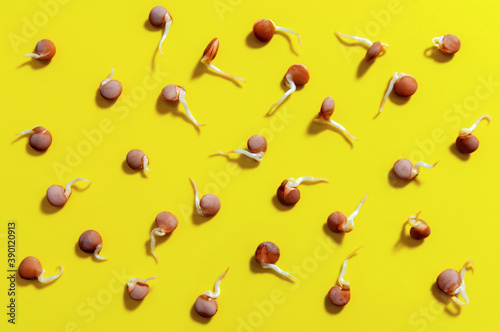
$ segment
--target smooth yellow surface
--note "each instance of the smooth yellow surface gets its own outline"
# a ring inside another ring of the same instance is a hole
[[[2,195],[0,240],[2,331],[135,331],[144,330],[229,331],[334,330],[355,331],[486,331],[498,324],[499,176],[498,168],[500,79],[498,60],[498,1],[419,1],[401,0],[348,2],[235,0],[185,1],[42,1],[10,1],[0,14],[3,119],[0,123]],[[46,286],[17,279],[17,325],[7,324],[6,240],[7,222],[13,219],[17,226],[17,264],[28,255],[37,256],[50,276],[63,264],[65,271],[60,279]],[[476,272],[468,270],[465,277],[471,305],[462,308],[442,303],[433,283],[440,272],[448,268],[458,269],[470,258],[476,262]],[[302,197],[297,206],[286,210],[276,203],[275,192],[282,179],[302,176],[327,177],[331,182],[300,186]],[[311,82],[288,98],[273,116],[262,117],[285,91],[282,80],[288,66],[303,62],[310,70]],[[412,74],[419,83],[418,92],[408,100],[391,96],[382,114],[374,119],[390,77],[396,70]],[[352,284],[352,300],[342,311],[336,310],[324,297],[337,279],[343,259],[361,244],[365,247],[349,262],[345,278]],[[262,241],[273,241],[281,248],[280,268],[297,276],[294,284],[269,271],[257,268],[252,255]],[[387,177],[394,162],[402,157],[440,163],[432,170],[423,169],[417,180],[400,187]],[[218,314],[210,321],[199,318],[191,308],[197,296],[210,288],[228,265],[230,269],[222,283]],[[467,161],[450,150],[461,127],[468,127],[484,112],[494,117],[490,125],[483,121],[474,132],[482,144]],[[211,156],[215,149],[228,150],[244,147],[247,137],[260,133],[268,138],[269,148],[261,165],[245,158]],[[166,210],[176,214],[180,225],[169,238],[157,241],[158,265],[149,251],[149,233],[157,213]],[[387,53],[368,66],[364,61],[364,47],[344,45],[334,34],[335,30],[389,43]],[[158,97],[163,86],[174,83],[185,87],[190,108],[197,120],[208,125],[198,132],[188,121],[181,105],[167,105]],[[356,220],[354,231],[340,238],[324,227],[327,216],[338,209],[349,215],[367,192],[368,197]],[[196,179],[201,195],[211,192],[221,197],[222,209],[211,221],[194,215],[193,192],[188,177]],[[311,123],[324,98],[331,95],[337,104],[333,118],[360,140],[354,143],[335,130]],[[303,49],[293,35],[276,34],[267,45],[258,43],[251,33],[254,21],[271,17],[277,25],[301,32]],[[214,36],[220,39],[220,50],[213,63],[226,72],[246,78],[247,84],[236,84],[209,72],[198,62],[206,45]],[[90,178],[93,184],[77,183],[68,204],[61,209],[51,208],[44,199],[46,189],[53,184],[64,184],[76,177]],[[160,56],[156,49],[163,30],[150,27],[146,22],[152,6],[164,4],[175,19]],[[16,133],[43,124],[53,135],[53,144],[45,154],[36,153]],[[109,261],[97,262],[76,247],[81,232],[95,228],[105,240],[101,254]],[[408,216],[421,210],[433,233],[421,244],[407,239],[408,228],[402,229]],[[127,278],[156,276],[160,278],[150,281],[151,292],[142,303],[132,303],[125,291]],[[114,105],[101,100],[97,88],[115,65],[115,78],[123,83],[123,94]],[[47,66],[24,57],[41,38],[53,39],[58,52]],[[452,59],[434,50],[430,39],[448,33],[458,35],[463,47]],[[123,161],[131,148],[140,148],[149,156],[151,173],[131,172]]]

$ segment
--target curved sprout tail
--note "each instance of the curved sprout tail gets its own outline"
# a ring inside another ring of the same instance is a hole
[[[96,259],[102,260],[106,260],[107,259],[99,255],[100,252],[102,248],[102,246],[103,245],[99,244],[94,251],[94,255]]]
[[[163,56],[163,54],[161,48],[164,41],[169,31],[169,29],[173,21],[170,17],[168,13],[168,11],[165,15],[166,22],[165,25],[165,29],[160,41],[159,46],[159,51],[162,56]]]
[[[151,233],[151,250],[156,262],[158,262],[158,258],[156,253],[155,250],[155,235],[159,236],[163,236],[166,234],[164,230],[160,227],[156,227],[158,228],[154,228]]]
[[[343,126],[336,122],[330,119],[329,123],[338,129],[342,131],[352,139],[357,141],[358,139],[351,135]]]
[[[208,65],[207,63],[207,67],[220,74],[228,78],[238,80],[244,82],[246,82],[246,80],[240,77],[239,77],[232,75],[226,73],[221,70],[213,65],[214,64],[209,63]],[[202,61],[203,63],[203,58]]]
[[[296,33],[298,32],[292,31],[292,30],[277,26],[273,22],[276,31],[286,32],[289,33],[294,34],[298,37],[298,41],[301,47],[303,47],[301,40],[300,34]]]
[[[437,47],[440,47],[443,43],[444,36],[438,36],[440,37],[436,37],[432,39],[432,43]]]
[[[195,192],[195,203],[197,210],[198,214],[202,216],[204,215],[204,214],[201,209],[200,204],[199,196],[197,186],[194,180],[190,176],[190,180],[192,184],[193,188]]]
[[[288,178],[288,183],[285,185],[288,187],[298,187],[301,183],[305,181],[322,182],[329,182],[329,180],[324,178],[305,177],[301,177],[297,179],[292,178]]]
[[[91,183],[93,181],[80,177],[79,177],[67,183],[67,185],[65,187],[65,196],[68,197],[71,193],[71,187],[75,182],[79,181],[83,181]]]
[[[343,278],[345,274],[348,260],[354,256],[362,247],[363,246],[360,246],[347,256],[343,263],[341,272],[338,278],[338,282],[342,289],[350,289],[350,285],[349,282],[345,281]]]
[[[262,267],[265,268],[269,268],[273,270],[282,275],[295,279],[296,278],[292,275],[282,270],[274,264],[262,263]]]
[[[412,170],[412,174],[415,176],[418,175],[419,169],[421,167],[428,169],[431,169],[435,167],[438,162],[434,163],[436,164],[431,165],[424,162],[416,162]]]
[[[32,57],[36,59],[41,58],[39,57],[43,56],[36,53],[30,53],[23,55],[27,57]]]
[[[347,221],[343,226],[344,231],[352,230],[354,227],[354,219],[358,214],[367,197],[367,193],[360,202],[355,210],[347,219]]]
[[[113,67],[110,73],[110,75],[106,79],[102,81],[100,85],[101,87],[108,83],[108,82],[112,80],[114,73],[114,67]]]
[[[46,283],[54,280],[60,277],[64,271],[64,268],[61,266],[59,266],[60,270],[59,273],[53,276],[46,278],[44,278],[45,272],[44,268],[42,271],[42,272],[38,278],[39,282],[44,283]]]
[[[138,282],[145,283],[150,280],[152,280],[158,278],[158,276],[154,276],[156,277],[152,277],[144,279],[134,278],[130,278],[127,282],[127,286],[129,286],[129,287]]]
[[[17,135],[21,135],[30,134],[34,133],[34,129],[30,129],[26,130],[16,134]],[[38,127],[39,126],[35,126],[34,128]]]
[[[252,153],[246,150],[242,150],[238,149],[236,150],[230,151],[232,152],[242,154],[259,162],[260,162],[263,160],[264,152],[260,152],[256,154],[257,153]]]
[[[474,264],[473,260],[468,260],[464,265],[461,270],[461,274],[462,282],[459,288],[455,291],[455,295],[451,298],[456,304],[461,305],[465,305],[469,304],[469,299],[465,291],[465,282],[464,278],[465,276],[465,272],[469,265],[470,265],[472,270],[474,270]],[[465,301],[465,302],[460,301],[456,295],[460,294]]]
[[[195,125],[200,126],[205,126],[205,124],[201,124],[197,122],[193,116],[190,111],[187,103],[185,99],[186,92],[182,89],[181,89],[179,93],[179,100],[185,109],[186,113],[188,117]]]
[[[202,294],[214,299],[215,299],[219,297],[220,293],[220,283],[228,271],[229,269],[229,267],[228,267],[225,272],[222,273],[218,278],[215,284],[215,288],[214,286],[215,292],[207,291],[204,293]]]
[[[151,172],[150,171],[148,167],[148,165],[149,161],[147,156],[145,155],[144,154],[143,161],[143,167],[147,172]]]
[[[371,47],[373,44],[374,43],[369,40],[361,37],[344,34],[339,32],[335,32],[335,34],[336,34],[343,37],[351,39],[358,41],[359,41],[368,45],[368,47]]]
[[[421,211],[419,211],[419,212],[414,215],[413,215],[409,217],[407,222],[413,227],[417,227],[422,223],[419,221],[417,221],[418,216],[420,215]]]
[[[272,105],[266,114],[266,116],[270,115],[275,107],[276,107],[282,103],[286,98],[296,90],[296,86],[291,76],[290,75],[286,75],[286,81],[285,85],[290,88],[289,89],[277,102]]]
[[[489,123],[492,119],[491,116],[487,114],[483,114],[483,115],[479,117],[473,125],[469,128],[464,128],[460,130],[459,135],[460,136],[465,136],[471,134],[476,128],[483,119],[487,119]]]
[[[393,89],[393,87],[395,83],[398,79],[400,79],[406,75],[406,74],[401,72],[397,72],[393,74],[393,77],[390,82],[388,88],[384,97],[382,103],[380,107],[379,112],[382,112],[383,109],[386,101]]]

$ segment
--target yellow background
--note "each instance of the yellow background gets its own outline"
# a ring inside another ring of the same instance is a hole
[[[49,276],[62,264],[66,271],[58,281],[42,287],[36,282],[17,281],[17,330],[58,331],[153,330],[265,331],[319,329],[407,331],[491,330],[498,321],[499,229],[498,114],[500,71],[498,63],[498,1],[358,1],[354,2],[230,0],[164,2],[174,20],[160,57],[156,50],[163,30],[150,27],[146,22],[151,8],[162,3],[155,1],[15,1],[0,12],[2,115],[0,138],[2,143],[1,276],[2,332],[7,325],[6,236],[8,220],[17,222],[17,263],[30,254],[40,259]],[[453,303],[443,304],[433,282],[444,268],[459,269],[469,258],[476,262],[476,271],[465,273],[470,305],[459,309]],[[287,271],[304,270],[293,284],[255,266],[252,254],[262,241],[273,241],[282,249],[278,266]],[[304,176],[327,177],[329,184],[301,185],[301,201],[289,210],[275,204],[275,190],[284,178]],[[262,116],[285,91],[282,80],[288,66],[301,62],[310,69],[311,80],[303,89],[291,95],[273,117]],[[335,310],[324,297],[336,281],[344,257],[361,244],[365,247],[348,264],[346,278],[352,285],[352,301],[342,310]],[[395,70],[411,74],[418,80],[419,89],[409,101],[391,96],[381,116],[374,118],[390,78]],[[248,137],[259,132],[267,136],[269,148],[261,165],[244,158],[210,157],[215,149],[229,150],[243,147]],[[481,123],[475,132],[482,145],[467,161],[450,149],[460,128],[470,126],[484,112],[493,115],[492,124]],[[213,287],[216,279],[229,265],[230,270],[222,282],[218,313],[209,323],[193,314],[192,305],[198,295]],[[403,187],[387,176],[395,160],[402,157],[440,163]],[[355,34],[390,44],[388,52],[369,67],[363,62],[365,48],[342,44],[333,31]],[[150,231],[157,212],[173,211],[180,223],[171,237],[157,241],[158,265],[148,250]],[[326,217],[337,209],[349,215],[366,192],[369,196],[357,218],[354,231],[340,238],[325,228]],[[196,179],[201,195],[212,191],[223,201],[220,213],[210,221],[193,215],[193,192],[188,177]],[[251,36],[253,22],[261,18],[272,18],[277,25],[301,32],[304,48],[300,48],[295,37],[278,34],[265,46]],[[162,87],[174,83],[187,88],[187,101],[197,121],[208,124],[197,132],[184,115],[182,105],[167,105],[158,98]],[[331,95],[337,104],[333,117],[360,140],[352,143],[337,131],[311,123],[325,97]],[[76,177],[90,178],[93,184],[77,183],[68,204],[59,211],[47,205],[43,196],[51,184],[64,184]],[[199,62],[205,46],[214,36],[220,39],[220,50],[213,63],[226,72],[246,78],[247,83],[240,86],[207,71]],[[47,152],[39,155],[29,148],[26,137],[17,140],[16,133],[39,124],[49,128],[54,142]],[[81,232],[95,228],[105,240],[101,254],[109,261],[97,262],[76,247]],[[407,238],[408,228],[402,229],[408,216],[420,210],[433,231],[421,245]],[[123,83],[123,94],[114,105],[104,102],[98,95],[98,86],[115,65],[115,78]],[[151,292],[141,304],[133,303],[124,291],[127,278],[161,276],[150,282]],[[42,37],[53,40],[58,50],[53,60],[47,66],[23,57]],[[448,33],[458,35],[463,47],[452,59],[432,50],[431,38]],[[150,157],[150,175],[130,171],[123,163],[128,150],[139,147]],[[74,150],[82,159],[71,159]],[[84,133],[93,133],[93,143]],[[69,167],[58,171],[56,165]]]

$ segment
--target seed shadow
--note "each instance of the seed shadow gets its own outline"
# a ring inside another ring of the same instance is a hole
[[[397,95],[393,89],[390,94],[388,99],[394,104],[399,105],[403,105],[407,103],[408,103],[411,98],[411,96],[409,97],[402,97]]]
[[[75,254],[80,258],[85,259],[89,257],[89,255],[95,258],[93,254],[89,254],[84,252],[80,249],[78,241],[75,244],[74,251],[75,249]]]
[[[248,157],[242,154],[238,154],[238,156],[234,158],[233,159],[230,155],[218,154],[220,153],[215,153],[209,156],[210,157],[224,157],[230,162],[238,164],[240,168],[247,169],[253,169],[259,166],[261,163]]]
[[[191,319],[196,322],[202,324],[207,324],[211,321],[213,317],[203,317],[198,314],[195,309],[195,305],[193,302],[193,304],[190,311]]]
[[[156,27],[151,24],[149,20],[149,18],[145,20],[144,24],[144,28],[149,31],[157,31],[161,29],[161,28]]]
[[[356,75],[358,79],[362,78],[364,75],[373,64],[376,60],[376,59],[372,61],[368,62],[364,59],[363,57],[358,66],[358,67]]]
[[[424,239],[420,240],[419,240],[412,238],[406,230],[407,228],[407,223],[405,222],[402,227],[401,230],[399,239],[394,246],[394,251],[396,251],[400,249],[404,246],[411,248],[418,247],[424,243]]]
[[[29,155],[34,156],[40,156],[45,154],[47,150],[41,151],[39,151],[33,148],[29,145],[29,140],[28,143],[26,145],[26,151]]]
[[[216,216],[202,216],[197,213],[196,207],[195,205],[192,214],[192,219],[194,224],[198,226],[206,223],[213,219]]]
[[[151,256],[154,260],[155,259],[153,255],[151,248],[151,232],[157,227],[155,223],[153,223],[150,228],[149,233],[149,237],[147,241],[145,243],[145,252],[147,256]],[[158,247],[163,243],[167,241],[171,236],[173,232],[166,234],[163,236],[155,236],[155,250],[158,256]],[[158,261],[155,260],[155,263],[158,264],[160,260],[160,258],[158,258]]]
[[[453,142],[450,146],[449,148],[452,153],[459,159],[463,161],[466,161],[470,159],[470,154],[465,154],[460,152],[457,147],[455,142]]]
[[[132,299],[129,294],[128,291],[128,287],[126,284],[124,288],[123,298],[124,304],[127,310],[132,311],[139,307],[142,302],[142,300],[138,301]]]
[[[204,64],[200,61],[198,61],[197,64],[193,70],[192,76],[191,79],[194,79],[199,77],[203,75],[204,74],[208,74],[214,76],[219,77],[231,82],[236,86],[240,88],[241,88],[243,82],[239,83],[240,81],[235,80],[218,73],[211,70]],[[216,67],[220,69],[220,68],[216,66]]]
[[[52,59],[48,61],[40,61],[33,58],[23,63],[16,68],[21,68],[28,65],[32,67],[31,68],[36,70],[44,68],[50,64],[52,60]]]
[[[122,169],[125,173],[130,175],[135,174],[136,174],[137,171],[133,170],[128,164],[126,160],[125,159],[122,163]]]
[[[455,54],[446,54],[438,49],[437,47],[433,46],[431,46],[424,50],[424,53],[423,53],[425,57],[430,58],[437,62],[441,63],[445,63],[448,62],[453,59],[454,55]]]
[[[200,127],[194,124],[189,118],[186,113],[179,111],[179,107],[180,103],[179,101],[171,102],[167,102],[162,99],[161,95],[157,98],[156,109],[158,113],[163,115],[169,113],[170,113],[174,116],[182,118],[183,120],[193,126],[200,135]]]
[[[61,210],[63,208],[61,207],[56,207],[50,204],[47,199],[46,196],[44,196],[41,201],[40,205],[40,209],[42,212],[43,213],[48,215],[53,214]]]
[[[451,296],[448,295],[442,292],[438,287],[436,282],[435,281],[432,285],[430,291],[431,289],[432,294],[436,300],[440,303],[444,305],[444,312],[445,312],[451,316],[457,316],[460,314],[461,310],[461,306],[460,306],[456,304],[451,300]],[[451,302],[453,305],[452,307],[450,304]],[[454,307],[454,310],[450,309]]]
[[[335,127],[331,125],[324,124],[320,124],[313,121],[311,121],[307,131],[309,135],[314,135],[326,130],[329,130],[338,133],[349,145],[352,150],[354,146],[353,143],[350,138],[346,136],[344,132]]]
[[[293,46],[292,41],[288,33],[280,31],[275,31],[274,35],[281,35],[285,38],[286,38],[289,44],[290,49],[295,55],[299,55],[297,51],[295,50]],[[297,42],[298,44],[298,41]]]
[[[339,306],[333,305],[329,299],[329,297],[328,292],[325,297],[324,303],[325,309],[329,314],[338,314],[342,312],[345,306]]]
[[[257,261],[256,260],[254,255],[253,254],[250,258],[250,270],[254,273],[271,273],[275,275],[281,279],[291,283],[294,283],[293,279],[290,278],[280,274],[273,270],[268,268],[266,269],[261,267]]]
[[[103,109],[108,108],[112,106],[116,103],[117,99],[113,100],[108,100],[101,96],[100,89],[99,87],[96,91],[95,101],[98,107],[103,108]]]
[[[323,226],[323,230],[325,234],[332,238],[336,243],[340,245],[342,243],[344,239],[345,233],[341,233],[333,232],[328,226],[326,222]]]
[[[276,209],[277,209],[280,211],[288,211],[292,209],[295,205],[285,205],[280,202],[276,194],[272,197],[272,202]]]
[[[261,48],[267,45],[270,42],[262,42],[257,39],[254,34],[252,30],[251,32],[249,32],[245,40],[248,47],[256,49]]]
[[[402,180],[397,177],[394,172],[393,168],[391,167],[390,171],[388,173],[388,181],[391,186],[395,188],[403,188],[407,186],[410,182],[415,181],[416,181],[416,178],[409,180]]]

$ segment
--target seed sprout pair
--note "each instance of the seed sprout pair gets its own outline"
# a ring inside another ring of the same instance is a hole
[[[151,235],[151,250],[154,257],[158,263],[158,258],[155,249],[155,242],[156,244],[155,236],[164,236],[173,232],[177,227],[178,221],[175,215],[166,211],[164,211],[159,213],[156,217],[155,221],[156,227],[152,230]]]
[[[158,278],[158,276],[154,276],[156,277],[152,277],[144,279],[134,278],[130,278],[127,282],[127,288],[129,295],[132,300],[138,301],[143,300],[148,293],[149,293],[150,289],[149,285],[145,282]]]
[[[149,165],[149,160],[147,156],[146,156],[144,152],[138,149],[134,149],[130,151],[129,151],[126,158],[126,161],[130,168],[134,170],[139,170],[143,169],[149,172],[148,163]]]
[[[61,266],[59,266],[60,272],[52,277],[45,278],[45,271],[42,267],[40,262],[36,257],[28,256],[21,262],[18,268],[18,273],[21,278],[29,280],[34,279],[38,279],[38,281],[42,283],[46,283],[57,279],[61,276],[65,269]]]
[[[29,141],[29,145],[34,149],[38,151],[43,151],[47,150],[50,146],[52,142],[52,137],[50,133],[46,128],[39,126],[35,126],[34,128],[20,132],[16,135],[23,135],[30,134]]]
[[[202,57],[200,61],[205,65],[212,70],[216,72],[224,77],[235,80],[246,82],[243,78],[228,74],[216,67],[211,63],[216,56],[218,51],[219,46],[219,42],[218,38],[214,38],[207,46],[204,51]]]
[[[43,39],[36,43],[35,52],[33,53],[25,54],[25,56],[34,58],[35,59],[41,61],[47,61],[51,60],[54,56],[56,52],[56,49],[54,44],[51,40],[47,39]]]
[[[272,105],[266,114],[266,116],[270,115],[275,107],[279,106],[284,100],[296,90],[297,86],[305,85],[309,81],[310,77],[308,69],[302,64],[296,64],[289,67],[285,75],[284,80],[285,86],[289,88],[289,89],[277,102]]]
[[[190,178],[191,183],[193,187],[195,194],[195,203],[197,211],[200,216],[212,217],[216,215],[219,211],[221,207],[221,203],[219,198],[213,194],[207,194],[203,196],[200,201],[197,186],[194,180]]]
[[[473,260],[468,260],[463,266],[461,270],[460,275],[457,270],[452,269],[448,269],[442,272],[438,277],[436,282],[439,289],[446,294],[452,296],[452,300],[459,305],[465,305],[469,304],[469,299],[465,291],[465,283],[464,278],[466,269],[470,266],[474,271],[474,264]],[[458,297],[459,293],[465,302],[461,301]]]
[[[206,126],[197,122],[191,113],[187,103],[185,99],[186,93],[186,89],[180,85],[170,84],[163,88],[161,93],[161,97],[164,101],[169,102],[174,102],[179,101],[183,106],[189,119],[197,126]]]
[[[402,158],[396,161],[393,167],[393,172],[399,179],[404,180],[410,180],[417,176],[421,167],[425,168],[430,169],[434,168],[436,166],[437,162],[433,165],[427,164],[423,162],[418,162],[414,165],[410,160]]]
[[[483,114],[470,128],[464,128],[460,130],[459,135],[456,140],[456,146],[459,151],[464,154],[469,154],[477,150],[479,146],[479,141],[472,133],[474,130],[483,119],[488,119],[486,120],[491,121],[491,116],[487,114]]]
[[[280,202],[284,205],[295,205],[300,199],[300,192],[298,188],[297,188],[301,183],[305,181],[310,182],[328,182],[328,180],[323,178],[305,177],[301,177],[297,179],[291,178],[283,181],[277,190],[277,197]]]
[[[107,259],[99,255],[102,248],[102,242],[103,244],[102,238],[99,233],[94,230],[88,230],[83,232],[80,237],[78,243],[80,249],[84,252],[89,253],[93,253],[96,259],[101,260],[105,260]]]
[[[301,38],[298,33],[288,29],[282,27],[276,26],[272,20],[268,19],[260,19],[254,23],[253,27],[253,31],[254,35],[259,41],[267,43],[273,38],[275,31],[279,31],[294,34],[298,37],[299,44],[302,48]]]
[[[150,11],[149,16],[149,22],[154,26],[160,28],[164,26],[165,28],[164,32],[162,36],[159,44],[158,49],[161,55],[163,55],[161,47],[169,31],[169,29],[173,22],[172,16],[170,14],[167,9],[161,6],[156,6]]]
[[[256,250],[255,254],[255,258],[258,263],[262,268],[271,269],[282,275],[293,279],[294,276],[282,270],[274,264],[279,260],[280,255],[280,251],[278,247],[275,243],[267,241],[269,242],[264,242],[259,245]]]
[[[432,39],[432,43],[440,50],[444,53],[447,54],[453,54],[459,51],[461,44],[460,40],[455,35],[449,34],[447,34],[442,36],[436,37]]]
[[[408,224],[411,225],[410,234],[411,237],[417,240],[421,240],[426,238],[430,235],[431,231],[431,230],[428,224],[423,220],[418,218],[421,212],[418,212],[418,213],[409,217],[407,221]]]
[[[122,91],[122,85],[119,81],[115,80],[113,80],[114,72],[114,67],[113,67],[109,76],[109,77],[104,80],[100,83],[100,87],[99,90],[102,97],[108,100],[115,100],[121,95]]]
[[[358,214],[367,197],[366,194],[358,205],[355,211],[347,218],[342,212],[338,211],[334,212],[328,216],[327,221],[327,225],[330,230],[336,233],[347,233],[353,230],[354,226],[354,219]]]
[[[411,75],[401,72],[397,72],[393,74],[393,77],[390,82],[385,94],[379,110],[379,114],[384,109],[385,103],[391,92],[394,90],[395,94],[401,97],[409,97],[413,95],[417,90],[418,86],[416,79]]]
[[[253,135],[248,139],[247,144],[248,151],[239,149],[233,150],[228,152],[224,152],[216,150],[219,154],[228,156],[231,153],[235,153],[242,154],[259,162],[263,160],[264,153],[267,151],[267,140],[261,135]]]
[[[50,204],[56,207],[61,207],[65,205],[69,198],[72,192],[70,187],[76,182],[78,181],[93,182],[89,180],[81,177],[79,177],[67,183],[65,187],[58,185],[53,185],[48,188],[46,194],[47,199]]]
[[[320,124],[329,124],[340,130],[352,139],[357,141],[357,139],[348,132],[343,126],[336,122],[331,119],[335,108],[335,104],[332,97],[326,97],[322,103],[320,111],[317,116],[313,121]]]
[[[350,286],[349,282],[348,282],[343,279],[346,272],[347,263],[349,259],[353,257],[362,247],[359,247],[349,255],[347,257],[343,263],[341,272],[338,278],[338,285],[333,286],[328,293],[328,297],[331,303],[336,306],[342,307],[346,305],[350,300],[351,295],[350,292]]]
[[[368,62],[374,61],[376,57],[383,55],[388,47],[390,46],[386,44],[379,41],[373,42],[365,38],[356,36],[349,35],[337,32],[334,33],[338,36],[340,36],[361,42],[367,45],[368,47],[367,53],[366,53],[365,57],[365,61]]]
[[[216,299],[220,296],[220,283],[228,271],[229,267],[224,273],[220,275],[215,284],[215,292],[207,291],[198,297],[195,302],[194,307],[195,311],[201,316],[207,318],[213,317],[217,313],[218,309],[218,304]]]

